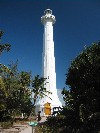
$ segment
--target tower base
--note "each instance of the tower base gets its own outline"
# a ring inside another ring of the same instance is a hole
[[[40,110],[41,111],[40,115],[43,116],[48,116],[53,114],[55,110],[56,111],[60,110],[61,107],[62,109],[62,104],[59,99],[60,98],[57,98],[54,100],[40,99],[42,100],[37,102],[39,103],[36,104],[35,112],[36,116]]]

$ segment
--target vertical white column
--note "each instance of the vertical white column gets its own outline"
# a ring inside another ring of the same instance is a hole
[[[45,10],[44,14],[41,18],[41,21],[44,26],[43,41],[43,45],[42,62],[42,73],[44,78],[46,78],[46,83],[44,87],[46,88],[46,90],[51,92],[52,94],[49,95],[49,97],[45,97],[42,99],[41,99],[37,102],[36,111],[37,113],[40,109],[42,115],[44,114],[45,116],[44,109],[44,104],[48,102],[49,104],[50,102],[51,108],[51,109],[53,109],[53,107],[57,107],[62,106],[61,102],[59,100],[57,93],[56,83],[56,79],[55,62],[54,49],[53,32],[53,25],[55,22],[55,17],[56,16],[52,15],[52,10],[48,9],[46,10]],[[50,111],[52,112],[53,110]]]
[[[52,22],[49,22],[47,21],[44,26],[44,37],[43,41],[44,39],[43,46],[44,44],[43,48],[44,46],[43,51],[43,57],[44,55],[43,60],[43,76],[48,79],[46,80],[48,83],[46,85],[47,90],[52,91],[52,89],[55,90],[56,88],[56,80],[55,65],[55,61],[54,52],[54,48],[53,33],[53,26]]]
[[[49,95],[49,97],[44,97],[44,98],[40,100],[40,105],[43,107],[45,103],[49,102],[50,103],[52,108],[54,107],[58,107],[62,105],[60,101],[59,100],[57,93],[56,82],[56,78],[55,63],[54,48],[53,33],[53,25],[55,22],[55,17],[56,16],[52,15],[52,11],[49,9],[48,8],[45,12],[44,16],[41,17],[41,20],[44,26],[43,41],[43,48],[42,59],[42,63],[43,77],[46,78],[46,83],[44,87],[46,88],[46,90],[51,92],[52,94]]]

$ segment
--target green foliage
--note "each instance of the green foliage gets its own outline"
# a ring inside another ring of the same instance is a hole
[[[6,43],[7,44],[2,44],[1,41],[1,37],[3,36],[4,32],[2,31],[0,31],[0,54],[4,51],[9,51],[11,46],[10,44]]]
[[[6,95],[6,93],[4,83],[1,77],[0,78],[0,109],[1,111],[5,109],[5,104],[4,99]]]
[[[18,65],[18,61],[15,62],[17,63],[13,63],[13,61],[8,67],[2,64],[0,64],[0,121],[4,122],[9,120],[12,121],[12,120],[16,115],[17,114],[25,113],[27,117],[28,116],[29,116],[31,112],[32,108],[32,102],[30,98],[31,96],[30,86],[31,80],[31,73],[29,72],[23,72],[25,71],[19,72],[17,67]],[[1,41],[1,37],[3,36],[3,32],[1,30],[0,32],[0,54],[4,51],[9,51],[10,49],[10,44],[2,44]],[[6,125],[6,123],[3,124]]]
[[[1,98],[0,96],[2,103],[1,101],[0,110],[1,116],[1,120],[4,121],[6,117],[4,116],[6,115],[10,115],[8,116],[14,117],[18,112],[21,113],[26,113],[26,114],[28,117],[30,113],[32,108],[32,103],[30,97],[31,95],[29,86],[29,82],[26,82],[31,80],[29,80],[30,78],[30,73],[26,72],[18,72],[17,66],[16,62],[14,65],[14,63],[9,65],[10,66],[8,70],[10,71],[5,71],[5,67],[2,67],[2,71],[1,75],[2,75],[0,82],[2,86],[2,94],[1,92],[2,96]],[[4,109],[2,107],[3,105]]]
[[[59,133],[65,129],[65,127],[62,128],[62,125],[66,124],[64,122],[64,117],[61,115],[58,116],[54,117],[56,116],[48,117],[46,122],[42,124],[41,124],[38,126],[37,127],[35,131],[37,133]]]
[[[99,89],[100,83],[100,77],[99,79],[100,71],[100,43],[96,43],[86,49],[72,62],[71,66],[67,75],[66,84],[70,86],[71,86],[71,92],[75,100],[80,107],[81,110],[85,110],[82,112],[84,115],[84,119],[87,119],[87,116],[91,115],[92,113],[99,112],[100,110],[100,96],[99,98],[100,91],[100,87]]]
[[[1,127],[4,129],[6,129],[13,126],[13,121],[10,120],[10,121],[0,123]]]
[[[64,99],[65,103],[65,107],[63,107],[63,109],[56,117],[52,117],[48,119],[46,123],[42,126],[42,125],[38,128],[42,130],[40,130],[40,133],[44,132],[45,133],[64,133],[62,132],[71,133],[88,133],[86,132],[93,133],[98,133],[96,132],[100,131],[100,77],[99,79],[100,71],[100,42],[96,43],[82,51],[72,62],[67,74],[66,75],[66,86],[67,84],[70,88],[70,90],[66,90],[65,87],[62,92]]]
[[[49,128],[44,124],[42,125],[39,126],[39,124],[35,129],[35,133],[53,133],[51,129]]]
[[[66,118],[65,120],[66,122],[67,127],[66,130],[68,130],[69,125],[75,132],[79,130],[81,132],[90,132],[92,133],[94,130],[96,133],[96,128],[95,123],[96,125],[96,118],[94,122],[92,118],[91,120],[91,116],[94,114],[98,114],[99,111],[100,113],[100,77],[99,79],[100,71],[100,42],[96,43],[95,43],[91,46],[87,48],[79,55],[73,60],[67,74],[66,75],[66,85],[69,85],[70,89],[70,91],[65,90],[65,89],[63,90],[64,98],[66,103],[66,107],[64,108],[62,113],[65,114]],[[78,124],[75,124],[76,123]]]
[[[34,98],[33,96],[34,104],[36,100],[40,95],[41,99],[45,94],[46,96],[46,90],[43,86],[44,82],[44,78],[40,77],[39,76],[39,75],[34,78],[34,80],[31,79],[31,73],[29,72],[25,72],[23,71],[19,72],[17,66],[18,66],[18,62],[14,63],[11,63],[9,66],[9,68],[3,65],[1,65],[0,72],[1,72],[0,83],[0,92],[1,98],[0,96],[0,101],[3,101],[0,104],[0,112],[1,116],[0,120],[4,121],[6,117],[4,116],[9,115],[12,117],[15,117],[17,113],[18,114],[25,113],[25,117],[26,116],[28,117],[31,113],[32,115],[33,108],[34,110],[34,105],[32,103],[32,101],[31,96],[33,91],[34,93]]]
[[[63,98],[65,102],[66,107],[69,109],[73,109],[73,104],[74,100],[71,94],[70,95],[70,91],[65,89],[64,87],[62,91]]]
[[[44,81],[46,80],[38,75],[34,77],[34,80],[32,80],[31,74],[32,73],[23,71],[19,72],[18,69],[18,61],[15,62],[17,63],[13,63],[13,61],[8,67],[2,64],[0,64],[0,121],[5,121],[8,119],[14,118],[17,115],[15,114],[20,114],[22,113],[26,115],[27,117],[31,114],[34,109],[37,98],[43,98],[44,95],[48,96],[47,95],[46,93],[50,94],[49,93],[51,92],[46,91],[46,88],[44,88]],[[10,49],[10,44],[7,43],[3,44],[1,43],[1,39],[4,33],[2,32],[4,31],[0,31],[0,54],[4,51],[9,51]],[[32,101],[31,96],[33,91],[34,95],[33,100],[34,101],[34,105],[32,105]]]
[[[20,74],[20,82],[23,87],[29,87],[30,86],[31,78],[31,73],[22,71]]]
[[[35,105],[37,99],[39,98],[43,98],[45,96],[49,96],[47,95],[52,93],[48,91],[47,91],[45,87],[44,88],[44,84],[47,83],[45,81],[46,79],[42,77],[38,77],[40,76],[38,75],[36,76],[35,76],[32,82],[32,91],[34,94],[34,99],[33,97],[34,105]]]

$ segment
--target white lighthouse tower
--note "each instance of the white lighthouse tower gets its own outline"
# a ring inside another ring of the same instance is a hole
[[[48,97],[46,96],[43,98],[39,100],[37,104],[38,104],[39,110],[44,115],[48,115],[52,114],[54,106],[55,107],[62,107],[62,105],[58,97],[57,92],[56,83],[56,79],[55,62],[54,49],[53,32],[53,24],[54,24],[56,20],[55,21],[55,17],[56,16],[52,15],[52,10],[48,9],[47,8],[44,12],[44,16],[41,17],[41,21],[44,26],[43,43],[43,48],[42,59],[42,63],[43,77],[46,78],[46,82],[44,86],[46,89],[46,90],[51,92],[53,94],[49,94]]]

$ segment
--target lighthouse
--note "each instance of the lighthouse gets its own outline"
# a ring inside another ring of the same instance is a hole
[[[47,79],[46,80],[44,86],[45,87],[47,91],[51,92],[50,94],[46,94],[49,96],[44,96],[44,98],[40,99],[39,100],[37,103],[37,111],[41,111],[41,115],[51,115],[53,113],[53,109],[58,107],[62,107],[62,105],[59,99],[57,94],[56,81],[56,74],[55,63],[54,48],[53,31],[53,25],[56,21],[55,17],[52,13],[52,10],[48,9],[47,8],[44,12],[44,14],[41,18],[41,21],[44,27],[43,40],[43,45],[42,62],[42,76]]]

